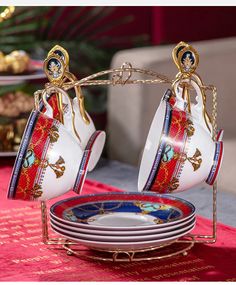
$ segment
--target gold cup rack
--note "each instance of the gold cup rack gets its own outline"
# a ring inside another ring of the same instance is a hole
[[[145,261],[169,258],[181,254],[185,257],[191,248],[198,243],[203,243],[207,244],[216,242],[217,234],[217,181],[212,186],[212,231],[210,235],[198,234],[189,234],[170,243],[163,244],[160,246],[142,249],[135,251],[134,250],[126,251],[120,249],[107,251],[88,249],[73,241],[63,238],[51,238],[49,235],[47,205],[46,201],[41,201],[42,236],[42,240],[45,245],[52,246],[56,249],[64,249],[68,255],[72,255],[81,258],[104,261],[119,262]],[[112,86],[132,84],[158,84],[162,83],[174,85],[178,79],[181,86],[185,88],[184,95],[189,105],[190,95],[189,93],[192,88],[191,84],[186,83],[186,79],[193,80],[198,84],[202,92],[204,107],[206,103],[206,92],[211,90],[212,96],[212,112],[211,117],[207,114],[212,126],[212,138],[216,141],[217,133],[217,93],[216,88],[212,85],[204,85],[200,77],[195,73],[196,65],[191,71],[186,70],[182,67],[174,80],[170,79],[166,76],[153,71],[139,68],[134,68],[131,64],[126,62],[119,68],[106,70],[93,74],[82,79],[68,82],[63,82],[60,87],[64,90],[67,91],[76,87],[95,86],[109,85]],[[195,52],[194,56],[198,57],[196,51],[190,46],[182,42],[177,47],[184,46],[185,50]],[[133,79],[134,74],[151,77],[151,79]],[[172,55],[177,66],[181,64],[177,54]],[[53,83],[46,83],[45,89],[52,87]],[[110,79],[96,79],[105,76],[110,76]],[[174,48],[173,52],[179,50]],[[196,61],[198,64],[198,59]]]

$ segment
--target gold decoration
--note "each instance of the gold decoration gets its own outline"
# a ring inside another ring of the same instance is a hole
[[[157,224],[163,224],[165,222],[163,220],[159,218],[155,218],[153,221]]]
[[[13,6],[8,6],[4,11],[0,13],[0,23],[10,18],[13,14],[15,10],[15,7]]]
[[[52,55],[56,55],[60,57],[63,61],[65,65],[65,68],[67,68],[69,64],[69,55],[67,51],[62,47],[58,45],[57,45],[53,47],[49,52],[47,56],[48,57],[50,57]]]
[[[198,170],[200,167],[202,162],[201,153],[199,149],[197,147],[196,150],[193,156],[191,157],[187,157],[187,154],[183,153],[175,153],[174,156],[175,159],[180,159],[182,163],[186,161],[187,160],[192,164],[194,171]]]
[[[198,65],[199,61],[199,56],[196,50],[190,45],[184,42],[181,42],[173,49],[172,54],[173,59],[177,67],[181,73],[188,77],[191,73],[194,73]]]
[[[168,188],[170,192],[172,192],[178,188],[179,186],[179,179],[175,177],[173,177],[169,183]]]
[[[41,189],[42,189],[40,185],[36,184],[35,184],[33,188],[29,191],[25,191],[28,192],[29,192],[31,196],[32,196],[36,199],[42,196],[43,192]]]
[[[199,149],[197,148],[194,155],[192,157],[188,157],[187,160],[192,164],[194,171],[195,171],[200,168],[202,162],[201,153]]]
[[[29,55],[24,51],[22,50],[16,50],[7,55],[4,55],[1,51],[0,54],[0,72],[2,72],[14,74],[21,74],[25,72],[29,69],[30,59]]]
[[[187,133],[187,136],[190,137],[194,135],[195,129],[193,125],[193,122],[189,119],[188,118],[185,125],[185,129]]]
[[[64,159],[60,156],[58,160],[53,164],[54,163],[49,163],[47,160],[47,162],[45,166],[45,167],[49,166],[54,172],[56,174],[56,178],[61,178],[59,177],[63,176],[65,170],[65,166],[62,164],[66,164],[65,163]]]
[[[54,143],[57,142],[57,141],[59,137],[58,129],[54,124],[49,131],[49,137],[50,143]]]

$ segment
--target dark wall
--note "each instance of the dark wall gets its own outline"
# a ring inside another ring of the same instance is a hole
[[[144,33],[149,34],[150,38],[152,44],[169,43],[174,43],[181,40],[188,41],[195,41],[226,37],[236,36],[236,7],[119,7],[116,13],[117,16],[123,17],[128,14],[133,14],[134,20],[132,24],[127,25],[125,29],[121,29],[117,28],[116,34],[133,34]]]

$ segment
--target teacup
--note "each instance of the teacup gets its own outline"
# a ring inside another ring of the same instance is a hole
[[[173,98],[171,90],[168,90],[162,99],[152,122],[146,142],[140,166],[138,181],[138,190],[153,191],[160,193],[167,193],[184,191],[204,181],[212,185],[216,179],[219,171],[223,155],[223,144],[221,140],[214,142],[212,138],[212,128],[208,128],[209,122],[204,119],[203,108],[204,104],[200,86],[192,79],[191,84],[196,91],[197,95],[197,104],[192,104],[192,110],[191,114],[186,111],[186,103],[180,93],[181,89],[179,86],[175,86],[176,97]]]
[[[91,155],[92,149],[90,145],[85,153],[74,138],[58,120],[50,118],[37,110],[33,110],[28,120],[17,156],[14,166],[9,186],[8,195],[8,199],[31,200],[48,200],[61,195],[73,188],[77,193],[81,190],[86,175],[89,159],[88,154]],[[79,179],[81,184],[76,183]],[[96,138],[93,138],[93,143],[95,142]],[[86,161],[85,165],[81,162]]]
[[[92,120],[88,113],[85,110],[86,117],[86,121],[81,111],[81,104],[83,104],[78,96],[71,100],[67,93],[61,88],[54,86],[55,87],[48,88],[47,91],[42,94],[43,103],[45,108],[42,109],[45,114],[51,118],[55,118],[64,124],[66,128],[78,142],[82,149],[85,149],[91,136],[95,133],[96,129]],[[96,140],[94,147],[96,149],[90,159],[88,167],[88,171],[92,171],[95,167],[101,156],[105,143],[106,136],[105,132],[99,132],[99,139]],[[62,110],[60,109],[59,105],[62,105]]]

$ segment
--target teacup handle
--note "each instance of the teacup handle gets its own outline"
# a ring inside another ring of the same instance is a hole
[[[52,86],[54,87],[48,87],[47,90],[46,88],[42,94],[42,99],[46,109],[45,114],[46,115],[50,117],[53,117],[53,110],[49,103],[47,101],[47,95],[53,93],[62,94],[64,103],[68,105],[69,111],[65,112],[66,111],[62,109],[61,111],[63,115],[64,122],[63,123],[67,130],[68,130],[75,135],[75,137],[79,139],[79,142],[81,142],[81,139],[75,127],[75,114],[71,100],[68,94],[61,88],[57,86]]]
[[[176,96],[176,104],[175,106],[182,110],[186,110],[187,102],[182,96],[183,92],[183,88],[178,85],[181,83],[187,83],[187,84],[192,86],[197,94],[196,99],[197,103],[195,104],[191,104],[191,110],[192,116],[196,118],[201,125],[205,127],[205,128],[208,132],[212,133],[212,128],[211,123],[207,115],[206,110],[204,94],[202,89],[200,85],[194,80],[190,78],[185,78],[187,79],[182,79],[175,82],[173,85],[174,92]]]

